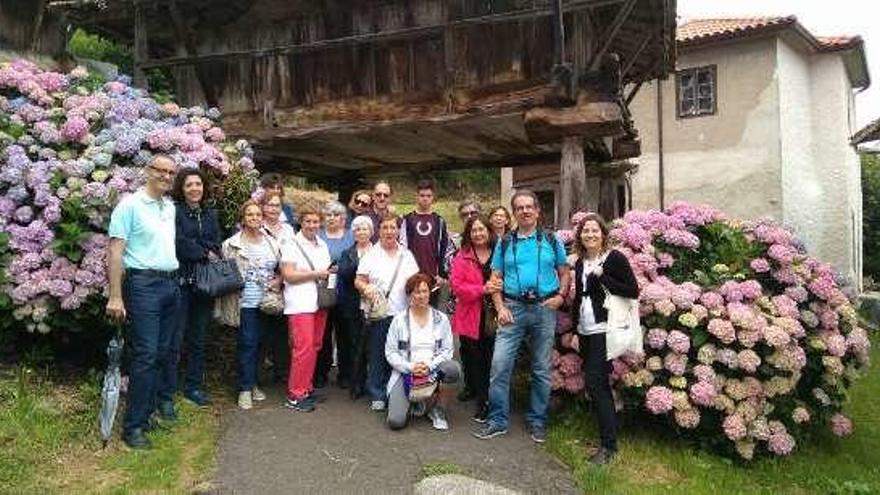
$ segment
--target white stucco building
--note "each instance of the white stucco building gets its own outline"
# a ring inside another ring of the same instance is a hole
[[[630,106],[641,141],[641,156],[633,160],[639,168],[630,175],[631,193],[629,200],[633,209],[659,208],[677,200],[709,204],[739,218],[772,217],[794,230],[813,254],[830,263],[861,288],[862,258],[862,208],[859,159],[850,139],[856,132],[854,94],[870,84],[863,43],[860,37],[815,37],[792,17],[693,20],[678,26],[677,73],[668,79],[643,85]],[[502,177],[510,177],[501,190],[529,182],[517,180],[530,174],[518,168]],[[630,205],[618,205],[613,211],[620,212]]]
[[[856,130],[854,91],[868,87],[870,80],[860,37],[815,38],[792,17],[748,19],[694,20],[681,25],[677,34],[679,52],[677,77],[642,88],[631,107],[641,133],[642,147],[638,173],[633,176],[632,203],[634,208],[656,208],[675,200],[710,204],[743,219],[769,216],[792,228],[814,253],[858,283],[862,274],[862,210],[859,157],[850,141]]]

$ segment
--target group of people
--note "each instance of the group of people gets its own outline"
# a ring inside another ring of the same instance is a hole
[[[477,201],[463,201],[457,209],[464,227],[459,237],[451,232],[445,219],[434,210],[435,190],[431,180],[416,183],[416,209],[401,217],[394,213],[392,187],[384,181],[353,194],[347,207],[336,201],[294,208],[284,200],[281,176],[268,173],[261,182],[261,193],[241,206],[239,230],[222,242],[216,212],[209,206],[207,178],[197,169],[180,169],[168,156],[158,155],[149,163],[145,188],[124,198],[112,213],[110,228],[108,317],[128,320],[131,355],[129,394],[122,439],[133,448],[149,448],[146,432],[176,418],[174,397],[182,348],[187,358],[183,398],[203,407],[211,401],[204,389],[206,331],[213,316],[226,325],[237,327],[238,406],[246,411],[267,397],[257,385],[260,364],[271,360],[274,379],[287,382],[286,407],[299,412],[313,412],[324,399],[322,392],[335,356],[337,367],[336,383],[356,401],[366,394],[372,411],[383,412],[390,429],[402,429],[412,417],[426,416],[439,431],[450,428],[439,387],[463,380],[459,401],[476,400],[474,437],[488,439],[508,432],[511,374],[524,339],[531,353],[531,392],[526,422],[532,440],[545,442],[557,313],[569,299],[580,338],[588,388],[599,421],[602,446],[590,461],[604,465],[616,453],[616,422],[605,347],[607,312],[603,304],[607,293],[634,299],[639,289],[625,256],[608,247],[608,228],[601,216],[590,214],[576,226],[574,254],[570,256],[554,232],[541,228],[538,197],[528,189],[515,192],[510,203],[513,214],[500,205],[485,215]],[[197,290],[193,277],[199,266],[224,260],[234,260],[244,286],[213,301]],[[455,358],[455,336],[459,342],[460,363]],[[455,304],[443,304],[448,293]]]

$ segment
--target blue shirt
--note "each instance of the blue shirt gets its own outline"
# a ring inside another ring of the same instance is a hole
[[[321,228],[318,233],[318,236],[326,243],[329,250],[332,262],[338,263],[342,253],[354,244],[354,240],[352,232],[348,229],[344,229],[344,235],[340,238],[328,238],[325,228]]]
[[[500,241],[496,243],[491,262],[491,270],[503,272],[503,292],[515,296],[519,296],[529,290],[534,290],[540,298],[559,291],[560,285],[557,268],[566,265],[565,249],[558,237],[554,236],[556,246],[552,245],[546,232],[541,232],[541,242],[537,240],[538,229],[532,234],[526,237],[511,238],[507,243],[503,261],[501,252],[504,242]],[[515,231],[509,235],[514,236],[520,235]]]
[[[168,271],[178,270],[179,265],[176,256],[175,235],[176,231],[174,203],[169,198],[152,199],[143,188],[122,199],[112,212],[108,233],[110,237],[124,240],[123,267],[127,269],[146,269]]]

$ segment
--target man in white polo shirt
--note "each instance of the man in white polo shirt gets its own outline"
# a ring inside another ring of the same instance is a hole
[[[175,248],[175,205],[167,196],[178,167],[168,155],[154,155],[146,169],[147,179],[144,187],[121,200],[112,213],[109,231],[110,240],[108,261],[109,281],[109,295],[106,311],[109,318],[120,321],[130,320],[128,338],[131,350],[130,373],[126,412],[123,424],[123,439],[130,448],[149,449],[151,444],[144,434],[149,429],[151,416],[157,405],[162,419],[172,421],[177,418],[171,397],[158,397],[157,392],[163,389],[162,382],[169,373],[176,373],[174,361],[170,359],[170,347],[179,297],[178,263]]]

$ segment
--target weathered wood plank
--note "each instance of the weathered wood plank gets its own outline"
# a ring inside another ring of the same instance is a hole
[[[534,143],[541,143],[560,142],[564,137],[573,136],[579,136],[587,138],[592,138],[623,135],[624,129],[622,112],[617,104],[608,102],[592,102],[590,103],[581,103],[573,107],[559,108],[551,108],[541,107],[529,109],[524,116],[524,125],[530,141]]]

